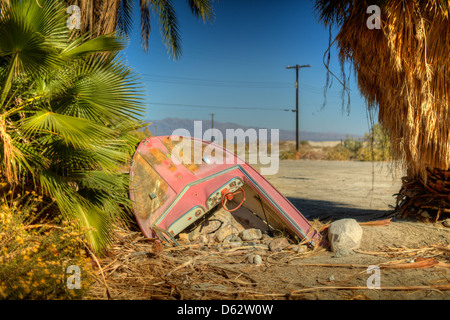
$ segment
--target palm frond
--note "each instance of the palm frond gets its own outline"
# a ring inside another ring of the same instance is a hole
[[[169,54],[176,60],[180,57],[182,53],[181,46],[181,40],[179,32],[179,27],[174,8],[170,0],[152,0],[152,7],[158,19],[164,43],[165,43]]]
[[[125,43],[118,38],[113,34],[105,34],[86,41],[81,37],[75,40],[69,48],[69,46],[61,53],[65,56],[70,57],[79,57],[90,54],[94,53],[107,52],[115,52],[123,50],[125,47]]]
[[[149,4],[149,0],[140,0],[140,15],[141,37],[141,43],[144,50],[146,53],[148,50],[149,38],[151,30],[151,22]]]
[[[192,13],[196,18],[200,19],[204,22],[207,20],[212,21],[214,18],[214,14],[213,7],[210,0],[187,0],[188,4],[189,7]]]
[[[111,230],[113,226],[110,217],[98,206],[93,204],[88,200],[84,198],[76,191],[74,187],[70,185],[52,172],[47,170],[42,170],[39,175],[39,183],[43,190],[56,201],[56,203],[62,214],[67,218],[78,223],[79,226],[84,230],[88,241],[93,247],[93,249],[99,252],[110,244],[112,239]]]
[[[17,63],[14,64],[14,74],[23,73],[38,73],[44,68],[55,67],[58,62],[58,57],[54,49],[53,44],[49,46],[48,37],[55,39],[55,33],[59,33],[60,28],[56,28],[54,24],[44,23],[42,17],[35,13],[37,6],[22,4],[23,7],[12,6],[18,1],[11,1],[11,11],[6,12],[4,17],[0,22],[0,39],[3,39],[0,43],[0,56],[12,63],[17,57]],[[48,12],[54,13],[53,7],[48,7]],[[24,15],[31,13],[29,19],[24,17]],[[56,24],[59,20],[54,19]],[[43,15],[48,16],[47,12]]]
[[[49,0],[40,5],[34,0],[11,0],[8,6],[2,6],[2,16],[0,20],[0,96],[1,100],[0,143],[1,174],[8,174],[12,185],[23,181],[32,181],[36,188],[55,201],[61,213],[85,229],[90,244],[97,252],[110,243],[113,223],[123,221],[129,212],[129,200],[127,196],[128,176],[121,174],[122,166],[129,160],[136,141],[129,131],[139,125],[138,119],[142,110],[142,90],[137,77],[117,53],[124,47],[124,40],[113,34],[109,34],[95,38],[89,36],[73,37],[66,27],[67,13],[58,0]],[[97,10],[107,8],[119,8],[113,3],[109,2],[86,0],[80,5]],[[111,24],[109,18],[103,17],[106,25]]]
[[[66,143],[74,146],[75,147],[88,148],[100,144],[106,139],[113,138],[113,131],[106,128],[90,120],[82,118],[69,116],[48,111],[38,111],[33,115],[25,119],[21,124],[21,128],[25,137],[29,137],[30,138],[41,133],[51,134],[61,138]]]
[[[119,4],[118,12],[117,17],[117,29],[120,35],[121,34],[128,35],[130,34],[132,29],[133,13],[133,1],[131,0],[122,0]]]
[[[325,25],[333,25],[339,29],[335,40],[338,47],[340,65],[348,61],[354,69],[359,89],[366,100],[368,111],[378,110],[378,121],[389,133],[395,158],[402,160],[403,165],[408,169],[408,176],[426,181],[428,175],[427,168],[436,168],[440,170],[450,170],[450,132],[447,127],[450,120],[449,88],[449,41],[450,37],[449,20],[449,2],[441,0],[419,1],[397,1],[393,0],[375,1],[317,0],[314,5],[318,11],[320,19]],[[367,9],[369,5],[378,5],[381,12],[380,29],[368,29],[367,24]]]

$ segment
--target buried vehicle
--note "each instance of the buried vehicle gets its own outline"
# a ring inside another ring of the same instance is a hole
[[[320,243],[320,235],[297,209],[253,167],[228,150],[214,143],[190,137],[172,136],[155,136],[142,140],[133,157],[130,170],[130,198],[133,202],[133,211],[142,233],[148,238],[158,238],[164,241],[178,245],[177,236],[186,229],[210,215],[214,215],[215,210],[221,208],[248,221],[266,231],[278,230],[298,238],[312,247]]]

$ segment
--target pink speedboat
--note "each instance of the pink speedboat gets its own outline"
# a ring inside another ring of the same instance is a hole
[[[165,241],[177,244],[177,235],[206,215],[213,212],[219,206],[232,213],[242,208],[249,210],[271,229],[286,232],[312,246],[317,245],[321,237],[312,227],[306,218],[275,188],[254,168],[233,153],[216,144],[191,137],[169,136],[158,136],[144,139],[139,145],[134,155],[130,171],[130,197],[133,202],[133,208],[136,219],[144,235],[149,238],[158,238]],[[180,148],[183,143],[184,149]]]

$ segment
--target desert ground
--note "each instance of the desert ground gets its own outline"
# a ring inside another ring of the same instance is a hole
[[[179,247],[164,247],[155,242],[145,240],[139,232],[123,232],[110,256],[101,261],[102,270],[91,291],[92,299],[177,299],[190,300],[211,299],[240,300],[293,299],[322,300],[394,300],[450,299],[450,228],[443,226],[442,222],[432,223],[403,219],[394,215],[392,210],[395,205],[395,194],[400,188],[401,169],[393,170],[389,163],[323,161],[281,160],[278,173],[265,177],[290,200],[309,221],[325,226],[332,221],[344,218],[353,218],[362,224],[363,234],[360,248],[350,255],[337,258],[329,248],[319,247],[301,252],[289,248],[275,253],[257,246],[229,247],[211,244],[187,243]],[[372,273],[367,273],[370,265],[379,266],[379,289],[368,289],[368,280]],[[249,254],[260,254],[263,263],[256,265],[248,262]],[[385,225],[368,225],[364,222],[392,219]]]

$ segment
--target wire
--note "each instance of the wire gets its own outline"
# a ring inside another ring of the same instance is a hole
[[[161,83],[169,84],[184,85],[204,86],[209,87],[221,87],[240,88],[244,88],[249,89],[253,88],[258,89],[282,89],[291,88],[291,87],[284,86],[286,87],[278,86],[271,86],[265,85],[267,86],[259,85],[248,85],[234,84],[236,85],[230,84],[223,84],[205,83],[183,82],[179,82],[159,80],[147,80],[148,82]]]
[[[235,83],[246,84],[272,84],[289,85],[293,85],[289,82],[267,82],[239,81],[219,80],[208,79],[200,78],[180,77],[170,76],[165,75],[145,74],[144,72],[143,76],[171,79],[186,80],[204,81],[213,82]]]
[[[285,89],[294,87],[294,83],[288,82],[260,82],[238,81],[219,80],[195,78],[170,76],[147,74],[140,74],[149,82],[182,85],[202,86],[213,87],[247,88],[258,89]],[[299,88],[301,92],[308,92],[323,95],[323,88],[315,87],[308,84],[302,84]],[[342,97],[340,92],[328,90],[328,95],[335,97]]]
[[[210,108],[219,109],[228,109],[249,110],[257,110],[278,111],[291,111],[291,109],[282,108],[278,107],[267,107],[263,108],[257,107],[244,107],[222,106],[201,105],[179,104],[173,103],[153,102],[149,102],[150,105],[172,106],[190,107],[197,108],[205,108],[212,109]]]
[[[263,211],[265,218],[266,225],[268,226],[269,230],[270,236],[273,236],[273,231],[270,225],[269,226],[269,222],[267,218],[266,213],[264,209],[264,205],[263,204],[260,196],[258,195],[256,195],[256,197],[259,201],[261,205],[261,207]]]
[[[287,82],[261,82],[239,81],[220,80],[196,78],[180,77],[159,75],[147,74],[142,74],[143,77],[148,79],[146,81],[155,82],[188,85],[213,86],[227,87],[260,88],[291,88],[294,84]]]

